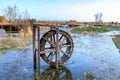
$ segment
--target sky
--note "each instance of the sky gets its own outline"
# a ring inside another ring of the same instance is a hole
[[[12,5],[16,5],[19,9],[21,12],[25,10],[26,9],[27,9],[30,15],[30,18],[34,18],[38,20],[54,20],[61,21],[65,20],[63,21],[74,20],[83,22],[86,21],[95,21],[95,14],[100,13],[102,13],[103,14],[102,19],[103,22],[109,22],[107,21],[112,22],[112,21],[116,22],[114,21],[120,22],[120,0],[0,0],[0,10],[2,10],[4,8],[8,6],[9,5],[14,6]],[[0,12],[0,15],[2,15],[1,11]]]

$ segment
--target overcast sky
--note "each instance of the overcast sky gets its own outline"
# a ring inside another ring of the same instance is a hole
[[[7,6],[8,5],[15,5],[22,11],[23,11],[27,8],[29,13],[30,13],[31,18],[35,18],[41,20],[69,20],[86,21],[95,21],[95,19],[94,15],[97,13],[102,12],[103,14],[102,20],[107,22],[108,21],[116,21],[120,22],[120,0],[0,0],[0,9],[1,9]]]

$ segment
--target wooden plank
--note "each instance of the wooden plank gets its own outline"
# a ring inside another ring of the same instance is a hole
[[[52,24],[54,23],[49,24],[51,23],[33,23],[34,26],[32,27],[36,26],[41,27],[39,26],[50,27],[63,27],[64,25],[65,24],[56,23]]]
[[[59,47],[61,48],[70,47],[72,45],[64,44],[63,44]]]
[[[41,51],[40,54],[48,53],[55,52],[57,51],[54,49],[46,49],[45,51]]]
[[[58,62],[59,60],[60,55],[59,54],[59,42],[58,44],[59,40],[59,30],[60,29],[56,28],[56,68],[60,67],[59,66]]]
[[[38,26],[37,28],[38,40],[37,39],[38,43],[38,72],[40,69],[40,28]]]
[[[36,69],[36,39],[35,41],[36,35],[36,27],[33,27],[33,66],[35,71]]]

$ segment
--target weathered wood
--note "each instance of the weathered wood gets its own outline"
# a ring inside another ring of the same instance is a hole
[[[33,27],[33,66],[36,71],[36,39],[35,41],[36,35],[36,27]]]
[[[63,27],[64,24],[56,23],[50,23],[52,24],[48,23],[50,24],[46,23],[33,23],[34,26],[36,26],[40,27],[41,26],[53,28],[59,27]]]
[[[73,41],[71,37],[67,32],[60,30],[59,31],[59,27],[58,29],[59,25],[55,25],[58,27],[54,27],[52,23],[52,25],[47,25],[48,26],[50,27],[50,31],[49,31],[43,35],[43,36],[40,41],[40,27],[38,26],[44,26],[41,24],[34,24],[33,27],[33,59],[34,67],[35,71],[37,68],[39,72],[40,68],[40,55],[43,59],[44,60],[52,66],[56,67],[57,69],[59,66],[59,64],[63,64],[64,63],[69,59],[72,54],[74,45],[73,46]],[[36,31],[37,33],[37,39],[38,43],[36,48]],[[44,25],[45,26],[46,26],[46,24]]]
[[[52,52],[56,52],[56,50],[54,49],[47,49],[45,50],[40,52],[40,54],[51,53]]]
[[[37,33],[38,37],[38,70],[40,70],[40,29],[41,28],[37,27],[37,31],[38,35]]]
[[[59,50],[59,30],[60,29],[56,28],[56,67],[57,69],[59,65],[58,62],[60,60],[59,57],[60,59]]]
[[[44,34],[42,38],[41,39],[41,49],[39,49],[43,52],[41,52],[41,56],[43,59],[45,61],[49,64],[57,68],[59,65],[59,64],[63,64],[64,63],[69,59],[72,54],[74,45],[73,46],[73,41],[70,35],[66,32],[58,29],[59,31],[58,30],[58,35],[57,37],[57,33],[56,29],[53,29]]]

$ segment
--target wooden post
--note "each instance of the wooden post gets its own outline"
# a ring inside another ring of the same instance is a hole
[[[12,26],[10,22],[10,32],[12,30]]]
[[[59,64],[58,65],[59,55],[59,30],[60,29],[56,28],[56,68],[58,68]]]
[[[38,36],[38,72],[40,69],[40,28],[38,26],[37,28],[38,32],[37,30]]]
[[[36,69],[36,26],[33,26],[33,65],[35,71]]]
[[[2,24],[2,30],[3,28],[3,22]]]

